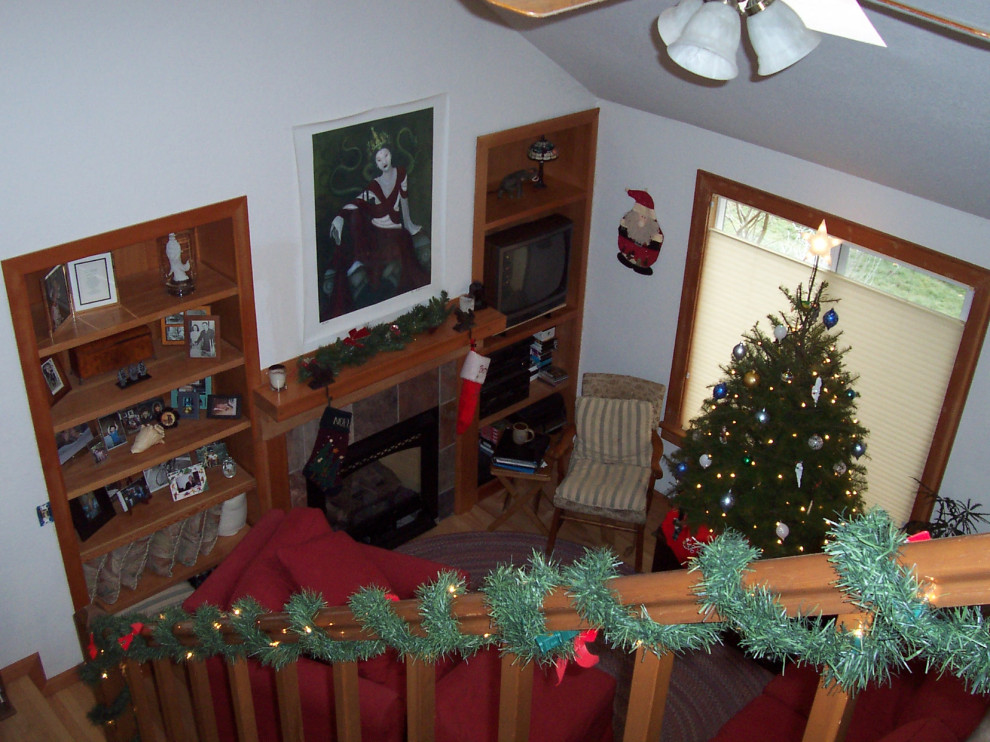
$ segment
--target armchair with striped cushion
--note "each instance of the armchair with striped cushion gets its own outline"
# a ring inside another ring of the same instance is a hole
[[[657,429],[660,421],[665,388],[662,384],[624,375],[588,373],[582,378],[582,395],[575,401],[575,420],[551,455],[562,466],[568,455],[566,474],[558,486],[553,499],[554,513],[547,544],[547,555],[552,552],[558,530],[565,519],[634,533],[635,546],[635,570],[642,571],[645,524],[656,480],[662,476],[660,464],[663,448]]]

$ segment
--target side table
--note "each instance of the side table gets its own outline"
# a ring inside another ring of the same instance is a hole
[[[540,495],[544,494],[552,501],[553,492],[544,488],[553,481],[551,465],[545,465],[533,473],[523,472],[502,468],[493,464],[490,469],[492,475],[497,478],[507,493],[503,512],[487,527],[488,531],[495,530],[520,510],[532,519],[542,534],[548,535],[549,531],[547,527],[540,519],[536,511],[538,507]],[[532,497],[532,505],[529,504]]]

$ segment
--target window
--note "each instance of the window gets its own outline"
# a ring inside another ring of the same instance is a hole
[[[866,503],[884,507],[895,521],[927,519],[932,509],[918,484],[938,490],[990,316],[990,271],[747,186],[699,172],[664,428],[665,437],[677,442],[721,375],[720,368],[743,333],[759,321],[768,333],[766,315],[788,307],[778,287],[807,284],[812,264],[806,261],[807,242],[800,236],[826,220],[829,234],[843,241],[832,253],[826,275],[828,295],[838,300],[842,347],[850,347],[843,362],[849,371],[859,375],[859,418],[869,430]]]

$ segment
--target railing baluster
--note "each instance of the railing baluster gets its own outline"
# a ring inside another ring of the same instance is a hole
[[[293,662],[288,665],[276,671],[276,682],[277,700],[282,736],[282,742],[302,742],[304,738],[299,687],[298,666],[297,662]]]
[[[199,742],[219,742],[218,733],[208,672],[205,662],[201,660],[191,660],[186,663],[187,674],[189,681],[191,699]]]
[[[640,647],[636,652],[634,669],[629,698],[623,742],[653,742],[659,739],[674,660],[674,653],[668,652],[659,657],[647,649]]]
[[[126,660],[124,664],[126,677],[137,720],[138,731],[142,740],[156,740],[161,736],[159,731],[161,721],[158,710],[158,704],[144,675],[144,668],[142,664],[132,660]]]
[[[433,742],[435,733],[435,665],[407,656],[405,660],[407,683],[407,734],[408,742]]]
[[[341,662],[333,664],[334,695],[338,742],[360,742],[361,734],[357,662]]]
[[[501,659],[501,674],[499,708],[498,742],[528,742],[532,699],[533,675],[534,671],[533,662],[522,663],[516,655],[506,653]]]
[[[237,733],[238,742],[258,742],[256,722],[247,660],[242,657],[229,661],[227,665]]]
[[[164,722],[166,736],[170,741],[179,742],[189,738],[189,733],[193,731],[187,728],[188,717],[184,714],[180,701],[180,691],[175,675],[177,665],[168,659],[152,660],[152,667],[157,687],[157,692]]]
[[[823,680],[820,676],[817,690],[803,737],[801,742],[840,742],[844,740],[855,705],[855,699],[837,687],[826,688]],[[858,627],[868,625],[871,618],[869,614],[856,613],[839,616],[835,625],[854,630]]]

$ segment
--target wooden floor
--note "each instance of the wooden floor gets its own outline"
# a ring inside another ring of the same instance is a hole
[[[90,689],[79,680],[49,697],[44,696],[31,679],[26,675],[7,682],[7,691],[16,713],[0,722],[0,742],[100,742],[104,739],[100,730],[93,726],[85,715],[95,704]],[[564,522],[558,538],[590,546],[608,544],[626,563],[633,563],[633,545],[631,535],[584,524]],[[469,512],[444,519],[438,526],[420,538],[441,534],[487,530],[488,525],[502,512],[504,497],[496,495],[481,501]],[[647,533],[644,554],[644,568],[649,571],[655,542],[652,533],[657,529],[666,511],[664,499],[658,495],[654,499],[647,523]],[[540,531],[525,514],[518,513],[503,524],[498,530],[536,533]],[[549,526],[552,507],[542,499],[538,512],[542,521]]]

